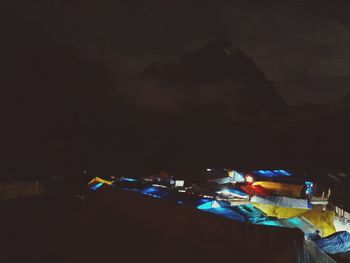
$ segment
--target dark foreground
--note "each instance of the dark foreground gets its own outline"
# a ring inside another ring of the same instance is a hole
[[[298,230],[256,226],[236,222],[201,212],[189,207],[173,204],[166,201],[146,197],[131,192],[103,189],[105,190],[93,193],[84,200],[72,199],[60,200],[47,198],[13,201],[1,204],[1,218],[2,232],[0,236],[0,262],[7,262],[140,262],[296,262],[296,253],[301,247],[300,242],[302,233]]]

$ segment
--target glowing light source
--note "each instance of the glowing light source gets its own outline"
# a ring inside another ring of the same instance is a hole
[[[212,208],[220,208],[221,207],[217,201],[213,201]]]
[[[157,184],[152,184],[152,186],[162,188],[168,188],[166,186]]]
[[[183,187],[184,185],[184,180],[176,180],[175,183],[175,187]]]
[[[313,192],[313,182],[307,181],[305,183],[306,188],[306,192],[305,190],[307,196],[311,196]]]
[[[248,183],[253,183],[254,182],[254,178],[252,176],[248,175],[245,177],[245,181]]]

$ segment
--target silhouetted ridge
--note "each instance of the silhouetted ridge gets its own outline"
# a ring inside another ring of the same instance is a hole
[[[186,53],[178,65],[170,63],[163,63],[153,64],[145,69],[142,78],[152,78],[160,81],[165,85],[182,85],[188,89],[196,89],[202,85],[210,85],[216,88],[216,95],[226,91],[225,97],[228,97],[230,107],[239,110],[243,101],[251,108],[255,108],[254,112],[262,111],[274,118],[288,115],[290,111],[288,106],[280,95],[276,91],[271,81],[267,80],[264,73],[258,68],[254,61],[238,48],[233,49],[231,42],[223,39],[218,39],[211,41],[204,46],[192,52]],[[218,86],[223,83],[230,83],[231,87],[229,91],[227,89],[223,90]]]

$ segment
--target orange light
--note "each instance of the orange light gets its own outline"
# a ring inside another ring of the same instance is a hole
[[[252,176],[248,175],[245,177],[245,181],[248,183],[253,183],[254,182],[254,178]]]

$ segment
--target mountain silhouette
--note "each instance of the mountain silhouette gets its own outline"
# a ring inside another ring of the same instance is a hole
[[[179,64],[169,63],[155,63],[146,68],[142,75],[142,79],[155,79],[169,89],[182,87],[183,92],[190,92],[195,93],[196,89],[202,91],[204,86],[209,90],[208,95],[215,99],[221,96],[225,98],[211,104],[223,106],[229,111],[233,110],[240,115],[244,115],[259,118],[262,113],[273,118],[286,116],[290,113],[290,109],[283,99],[276,91],[271,81],[266,78],[264,73],[258,68],[254,61],[245,54],[241,49],[237,48],[233,49],[230,41],[222,39],[217,39],[211,41],[202,47],[192,52],[186,53]],[[203,108],[203,102],[198,104],[195,103],[191,106]]]

